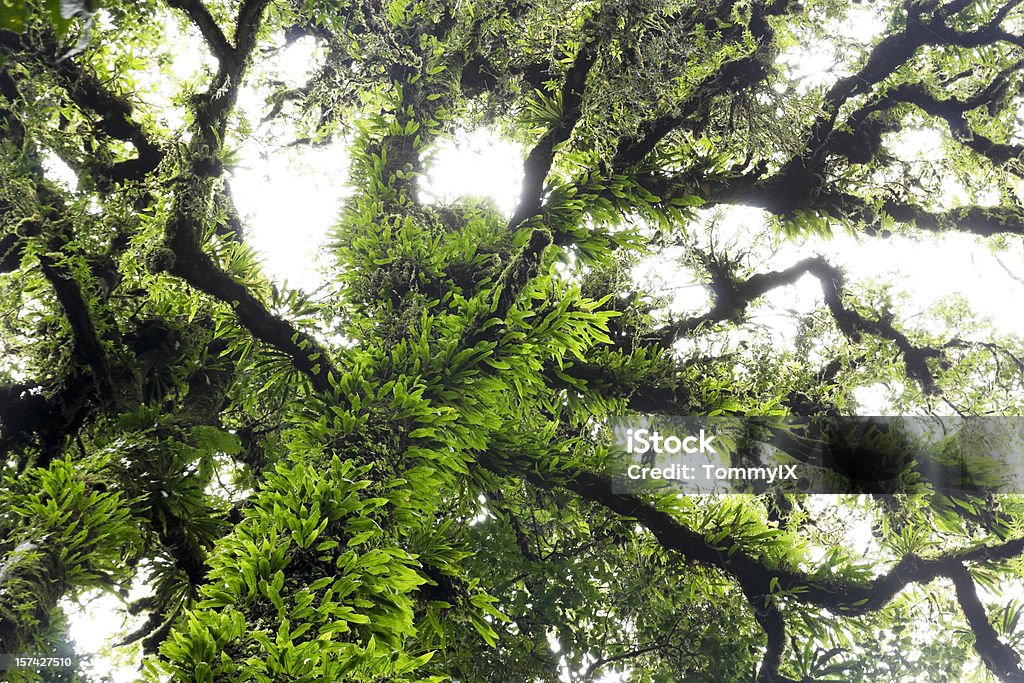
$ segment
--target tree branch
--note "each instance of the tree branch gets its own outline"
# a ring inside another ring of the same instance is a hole
[[[622,516],[635,520],[651,532],[664,548],[680,553],[686,559],[719,569],[734,577],[749,595],[771,595],[778,591],[786,592],[795,600],[849,616],[862,615],[882,608],[907,586],[913,583],[927,583],[941,576],[949,576],[965,563],[999,561],[1014,558],[1024,552],[1024,537],[993,545],[976,547],[930,558],[907,555],[886,573],[866,583],[842,583],[829,579],[813,578],[802,572],[779,567],[771,567],[742,550],[726,552],[722,548],[737,547],[737,542],[729,536],[712,545],[702,533],[696,532],[669,514],[644,501],[638,495],[614,493],[610,478],[559,463],[560,473],[551,477],[541,474],[541,469],[528,458],[503,453],[497,448],[480,457],[479,463],[498,474],[518,477],[544,489],[565,489]]]
[[[18,61],[32,63],[44,69],[52,75],[71,101],[81,110],[99,117],[94,129],[117,140],[130,143],[136,149],[136,158],[118,162],[108,166],[99,165],[94,159],[89,159],[98,176],[109,185],[131,180],[140,180],[157,167],[165,156],[164,151],[152,141],[142,125],[133,119],[134,109],[127,99],[116,94],[106,87],[92,71],[81,66],[74,59],[58,59],[59,49],[56,39],[51,32],[26,32],[23,36],[0,30],[0,51]]]
[[[1009,683],[1024,683],[1024,671],[1021,667],[1021,658],[1019,654],[1001,641],[988,619],[986,612],[977,594],[975,584],[968,569],[961,563],[951,570],[948,575],[953,581],[957,598],[975,638],[975,649],[987,667],[1002,681]]]
[[[557,121],[553,123],[530,152],[524,163],[524,176],[520,201],[509,223],[510,229],[515,229],[541,209],[543,188],[553,162],[555,147],[568,139],[580,118],[587,77],[597,58],[597,39],[593,36],[585,37],[567,74],[560,92],[561,114]]]
[[[222,63],[235,59],[235,49],[229,43],[215,20],[201,0],[165,0],[170,7],[184,12],[199,30],[211,52]]]
[[[766,647],[756,679],[756,683],[796,683],[780,674],[779,670],[782,664],[786,637],[786,623],[775,598],[755,591],[748,591],[744,589],[745,594],[757,621],[766,635],[767,642]]]
[[[109,364],[103,347],[89,311],[89,306],[78,283],[65,266],[49,254],[40,254],[39,259],[42,271],[52,287],[70,325],[75,343],[74,348],[76,354],[91,368],[101,392],[101,397],[109,399],[115,396],[116,387],[111,377]]]
[[[175,196],[172,213],[165,230],[167,246],[174,256],[167,270],[199,290],[229,305],[242,325],[257,339],[285,353],[297,369],[307,375],[318,392],[330,392],[330,375],[340,376],[324,349],[311,335],[295,328],[288,322],[274,315],[242,284],[231,278],[204,252],[198,236],[207,217],[205,208],[214,193],[212,177],[220,174],[216,159],[220,152],[227,118],[234,106],[249,57],[254,47],[261,15],[269,0],[246,0],[239,11],[235,34],[237,43],[233,59],[222,61],[217,75],[196,107],[196,134],[191,147],[190,172]]]
[[[1015,39],[998,27],[1006,16],[1022,0],[1012,0],[999,10],[993,20],[978,30],[968,33],[959,32],[947,26],[946,21],[968,4],[949,3],[943,8],[936,3],[908,3],[908,14],[905,29],[881,39],[868,54],[866,61],[857,72],[836,82],[824,96],[822,113],[812,126],[803,152],[785,164],[778,175],[786,179],[786,183],[807,182],[819,167],[828,150],[841,106],[855,97],[869,92],[907,62],[922,47],[929,45],[982,46],[1001,40]],[[929,20],[922,15],[929,9],[936,10]]]
[[[757,45],[751,54],[727,62],[694,86],[692,94],[676,106],[671,113],[643,122],[637,134],[620,139],[611,162],[612,171],[619,172],[647,157],[660,141],[699,113],[705,117],[716,96],[749,88],[762,81],[771,73],[771,64],[775,57],[774,34],[767,17],[784,15],[789,9],[790,0],[775,2],[758,2],[751,7],[751,18],[747,26],[734,21],[723,33],[723,39],[746,39],[748,32]],[[727,21],[736,3],[726,2],[705,23],[705,30],[715,30],[719,21]]]
[[[713,273],[711,288],[714,294],[714,305],[708,313],[688,318],[669,325],[658,333],[654,341],[664,348],[668,348],[682,337],[709,323],[737,319],[751,303],[773,289],[794,284],[805,275],[812,275],[819,280],[826,305],[841,332],[853,341],[858,341],[863,332],[893,342],[901,353],[907,375],[921,384],[923,389],[930,393],[938,390],[927,361],[941,356],[940,350],[915,345],[889,321],[883,318],[871,320],[843,302],[844,279],[840,270],[819,256],[805,259],[782,271],[755,274],[746,280],[737,282],[731,278],[727,272]]]
[[[171,274],[181,278],[195,288],[229,305],[242,325],[258,340],[275,348],[289,356],[294,367],[308,376],[317,392],[330,392],[329,376],[339,377],[340,373],[334,366],[325,349],[309,334],[297,329],[285,320],[273,315],[244,285],[236,281],[218,267],[202,249],[196,238],[195,229],[190,226],[178,227],[171,225],[172,238],[167,242],[174,255],[173,263],[169,269]]]

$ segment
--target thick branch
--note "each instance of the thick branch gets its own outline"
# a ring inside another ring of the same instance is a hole
[[[89,311],[89,306],[78,283],[68,270],[49,254],[40,254],[39,258],[42,271],[50,283],[70,325],[75,342],[74,351],[91,369],[102,392],[109,398],[113,397],[114,387],[106,354]]]
[[[560,93],[561,115],[542,137],[528,155],[524,165],[524,176],[520,202],[509,224],[513,229],[538,212],[542,203],[543,187],[553,162],[556,146],[567,140],[581,117],[586,80],[597,58],[597,39],[591,36],[585,39],[568,71]]]
[[[99,117],[94,130],[115,139],[129,143],[136,149],[136,158],[104,166],[92,161],[98,176],[108,183],[117,183],[129,180],[139,180],[155,169],[164,158],[164,151],[151,140],[141,124],[134,120],[132,106],[127,99],[114,93],[90,70],[81,66],[72,59],[59,59],[55,57],[59,52],[58,44],[52,33],[27,33],[21,36],[0,30],[0,51],[21,62],[30,62],[46,70],[64,90],[69,100],[84,112]]]
[[[894,201],[884,203],[882,210],[897,221],[911,223],[918,229],[933,232],[939,232],[948,230],[973,234],[985,237],[1001,234],[1024,234],[1024,211],[1015,207],[964,206],[941,212],[930,212],[916,205]]]
[[[561,488],[575,492],[582,498],[621,515],[635,520],[649,530],[664,548],[678,552],[686,559],[717,568],[734,577],[749,595],[771,595],[777,591],[792,591],[792,599],[851,616],[862,615],[882,608],[907,586],[913,583],[927,583],[940,576],[949,576],[965,563],[998,561],[1018,557],[1024,550],[1024,537],[989,546],[982,546],[931,558],[906,556],[885,574],[863,584],[841,583],[833,580],[812,578],[803,572],[769,566],[742,550],[725,552],[725,548],[736,546],[736,541],[728,536],[712,545],[706,537],[636,495],[615,493],[610,478],[565,465],[557,475],[543,475],[534,463],[521,458],[505,458],[492,454],[481,457],[480,463],[498,474],[518,476],[544,489]]]
[[[999,10],[991,22],[973,32],[962,33],[945,25],[948,19],[960,11],[956,3],[948,3],[944,8],[935,3],[908,4],[907,24],[903,30],[885,37],[870,51],[864,64],[857,72],[836,82],[824,95],[823,112],[812,126],[803,152],[789,161],[778,174],[791,183],[806,182],[820,165],[828,150],[840,108],[855,97],[868,93],[906,63],[922,47],[929,45],[981,46],[1004,40],[1015,42],[1015,38],[999,28],[1006,15],[1022,1],[1012,0]],[[933,17],[927,20],[923,15],[929,9],[935,9]]]
[[[785,648],[786,630],[786,623],[776,601],[773,597],[753,591],[745,591],[746,596],[755,616],[756,620],[765,633],[767,642],[766,647],[756,679],[757,683],[787,683],[791,680],[779,674]]]
[[[751,54],[725,63],[694,86],[692,94],[676,106],[672,112],[644,122],[636,135],[628,136],[620,140],[611,163],[613,171],[621,171],[647,157],[661,140],[700,113],[704,120],[717,95],[740,92],[761,82],[771,73],[771,64],[775,57],[774,32],[766,17],[783,15],[789,8],[789,0],[753,4],[749,25],[731,22],[729,28],[723,32],[723,39],[745,39],[747,32],[755,40],[756,48]],[[706,18],[705,29],[714,30],[718,22],[727,21],[736,3],[727,2],[715,13]]]
[[[794,284],[806,274],[816,274],[825,270],[836,270],[819,257],[813,257],[801,261],[781,271],[756,274],[744,281],[734,281],[726,272],[718,273],[712,278],[711,287],[714,300],[712,308],[705,314],[684,319],[669,325],[659,331],[659,344],[667,348],[684,336],[697,330],[710,323],[738,319],[752,302],[774,289]]]
[[[1010,683],[1024,683],[1024,671],[1021,667],[1021,659],[1019,654],[1001,641],[988,619],[986,612],[978,596],[974,582],[968,569],[964,565],[960,565],[948,574],[954,584],[958,601],[975,637],[975,648],[985,664],[1000,680]]]
[[[231,306],[240,323],[257,339],[279,350],[289,356],[294,366],[309,377],[317,391],[325,393],[330,390],[329,375],[340,376],[324,349],[308,334],[295,328],[288,322],[275,316],[242,284],[233,279],[216,265],[202,249],[191,226],[172,227],[172,236],[168,243],[174,254],[174,261],[169,272],[183,279],[197,289]]]
[[[167,0],[168,6],[185,12],[191,21],[199,30],[208,46],[215,57],[222,62],[233,60],[235,56],[235,50],[229,43],[215,20],[201,0]]]

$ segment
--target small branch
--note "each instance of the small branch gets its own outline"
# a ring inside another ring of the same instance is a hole
[[[659,642],[655,642],[652,644],[632,649],[621,653],[600,658],[591,663],[581,676],[582,681],[591,681],[601,668],[610,664],[636,658],[648,653],[656,651],[662,648],[663,644]]]

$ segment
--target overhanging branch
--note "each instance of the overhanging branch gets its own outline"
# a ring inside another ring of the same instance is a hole
[[[326,351],[313,337],[274,315],[243,285],[219,268],[203,249],[198,236],[208,217],[205,208],[216,192],[209,168],[219,169],[216,159],[220,152],[227,119],[235,104],[242,79],[255,42],[263,11],[270,0],[246,0],[239,10],[235,34],[236,42],[234,58],[221,62],[218,73],[196,107],[196,134],[190,149],[190,172],[176,194],[171,217],[166,226],[166,243],[174,256],[168,272],[181,278],[197,289],[229,305],[242,325],[257,339],[285,353],[297,369],[307,375],[318,392],[330,392],[330,375],[339,376]]]
[[[703,533],[696,532],[667,512],[660,510],[637,495],[615,493],[609,477],[560,464],[560,473],[549,476],[541,473],[529,459],[494,452],[480,456],[480,463],[497,474],[518,477],[544,489],[565,489],[622,516],[633,519],[650,531],[664,548],[680,553],[686,559],[717,568],[734,577],[750,595],[770,595],[784,591],[791,599],[848,616],[862,615],[882,608],[911,583],[927,583],[941,576],[951,576],[965,563],[982,563],[1012,559],[1024,552],[1024,537],[929,558],[907,555],[887,572],[868,582],[854,583],[814,578],[802,572],[768,565],[743,550],[724,551],[738,546],[737,539],[727,536],[712,545]]]

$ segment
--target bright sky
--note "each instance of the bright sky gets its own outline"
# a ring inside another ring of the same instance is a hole
[[[268,277],[312,292],[322,283],[322,253],[328,232],[348,191],[344,140],[321,148],[301,146],[268,150],[261,141],[275,132],[259,125],[253,138],[237,143],[238,164],[231,170],[230,183],[238,207],[248,225],[249,244],[261,254]],[[761,271],[784,268],[803,257],[820,253],[848,271],[850,284],[875,278],[893,283],[898,299],[897,318],[910,326],[917,315],[944,297],[962,295],[976,314],[993,317],[1000,332],[1024,334],[1024,318],[1005,314],[1024,294],[1020,247],[1001,256],[1002,265],[984,242],[962,234],[919,240],[908,237],[858,240],[839,233],[832,241],[812,240],[800,248],[786,247],[757,267]],[[476,130],[438,144],[430,172],[421,184],[425,201],[452,201],[461,196],[487,197],[509,215],[518,196],[524,150],[486,130]],[[119,600],[110,596],[91,597],[79,608],[67,603],[73,639],[82,653],[102,653],[112,634],[127,629]],[[838,42],[809,49],[797,46],[779,58],[801,82],[800,90],[817,87],[847,73],[843,58],[849,51]],[[794,286],[778,290],[767,296],[768,308],[758,313],[758,319],[774,328],[781,341],[793,338],[795,321],[790,311],[805,313],[822,304],[818,282],[809,276]],[[700,313],[708,304],[707,294],[677,265],[656,261],[637,271],[641,281],[660,281],[675,294],[674,313]],[[308,39],[279,52],[274,67],[286,83],[301,85],[323,57]],[[186,79],[210,59],[195,47],[201,41],[191,28],[174,34],[174,73]],[[847,28],[851,43],[865,42],[885,27],[873,9],[855,7]],[[736,209],[721,224],[721,234],[740,237],[761,228],[765,218],[756,210]],[[924,130],[905,140],[905,153],[925,161],[937,152],[934,133]],[[166,106],[175,84],[157,81],[149,101],[164,111],[167,121],[181,122],[183,112]],[[136,679],[132,656],[116,671],[114,661],[103,655],[96,665],[117,683]],[[864,413],[883,413],[887,402],[885,388],[873,387],[858,393]],[[243,91],[239,104],[254,122],[259,122],[264,93]],[[68,180],[70,170],[51,160],[51,174]],[[1003,264],[1015,269],[1009,274]]]

